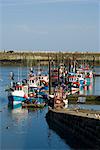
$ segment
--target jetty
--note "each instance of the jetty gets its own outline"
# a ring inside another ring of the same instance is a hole
[[[100,147],[100,111],[85,110],[79,109],[53,109],[49,107],[48,113],[46,115],[46,119],[48,123],[49,127],[59,134],[72,148],[81,149],[94,149],[98,150]]]

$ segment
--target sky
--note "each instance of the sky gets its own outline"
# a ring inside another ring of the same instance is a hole
[[[83,51],[100,52],[100,26],[100,0],[0,0],[0,50],[24,50],[28,51],[28,50],[32,51],[36,50],[37,51]]]

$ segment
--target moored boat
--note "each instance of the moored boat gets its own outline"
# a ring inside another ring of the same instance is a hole
[[[15,83],[13,78],[13,81],[11,77],[11,84],[8,88],[7,90],[8,92],[8,99],[9,103],[8,103],[10,107],[14,108],[18,107],[22,105],[22,102],[27,102],[25,101],[32,102],[34,98],[35,101],[37,105],[38,104],[39,106],[40,102],[39,96],[41,96],[42,99],[45,99],[46,102],[47,98],[47,94],[44,93],[43,90],[47,90],[48,86],[47,79],[49,78],[46,76],[33,76],[31,73],[31,76],[27,79],[23,79],[22,81],[18,82]]]
[[[22,102],[26,100],[27,99],[29,99],[28,94],[28,86],[27,85],[23,86],[25,85],[16,85],[16,86],[12,88],[12,89],[8,91],[8,101],[9,99],[8,105],[12,107],[13,108],[15,108],[21,106]]]

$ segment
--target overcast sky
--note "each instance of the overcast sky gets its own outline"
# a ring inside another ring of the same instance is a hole
[[[24,50],[40,50],[67,51],[94,51],[99,52],[100,48],[100,26],[100,0],[0,0],[0,11],[1,9],[0,16],[0,49],[2,50],[6,49],[11,50],[9,49]]]

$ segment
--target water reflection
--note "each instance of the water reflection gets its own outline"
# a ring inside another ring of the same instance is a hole
[[[79,94],[82,95],[93,95],[93,84],[92,83],[88,86],[80,87]]]
[[[28,115],[28,110],[26,109],[19,108],[15,109],[9,110],[11,113],[12,119],[16,121],[17,123],[21,123],[23,120],[27,119]]]

